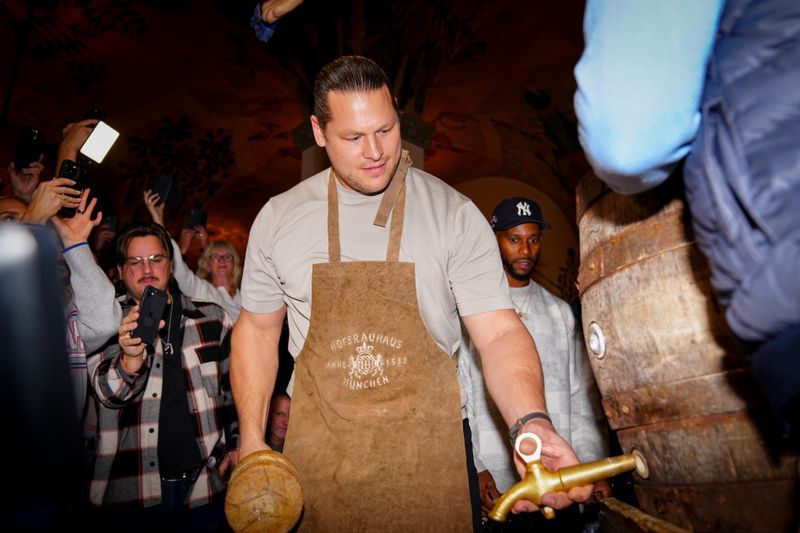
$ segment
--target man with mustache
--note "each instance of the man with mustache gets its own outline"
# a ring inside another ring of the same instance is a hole
[[[542,365],[546,404],[554,427],[571,445],[582,462],[595,460],[608,455],[608,434],[596,384],[585,350],[580,329],[568,304],[535,282],[531,277],[538,262],[545,230],[551,227],[544,219],[539,205],[529,198],[513,197],[501,201],[495,209],[491,220],[515,310],[535,341]],[[464,387],[468,392],[467,413],[472,431],[473,454],[478,475],[478,482],[484,516],[491,510],[494,500],[516,482],[513,455],[497,408],[487,394],[481,371],[481,362],[470,342],[463,342],[459,355],[459,376]],[[506,531],[530,530],[529,518],[512,517],[513,524]],[[607,497],[610,492],[607,482],[597,482],[594,493]]]
[[[224,474],[237,460],[235,440],[238,429],[228,378],[231,322],[224,310],[217,304],[193,301],[181,294],[172,280],[172,249],[168,234],[162,226],[154,224],[135,224],[117,238],[118,273],[128,292],[119,299],[124,316],[113,344],[89,358],[88,367],[91,384],[99,404],[97,453],[90,495],[92,503],[99,507],[98,524],[102,529],[140,530],[149,527],[157,529],[215,530],[224,520],[223,509],[225,486]],[[166,291],[168,298],[157,336],[151,346],[132,334],[136,328],[142,296],[148,286]]]

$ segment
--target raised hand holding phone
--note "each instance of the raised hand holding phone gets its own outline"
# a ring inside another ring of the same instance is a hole
[[[144,343],[152,345],[161,326],[161,318],[167,303],[167,294],[163,291],[151,286],[147,286],[143,293],[138,310],[139,317],[137,326],[132,332],[132,337],[141,339]]]
[[[31,167],[33,163],[40,163],[43,152],[43,138],[40,130],[35,128],[24,128],[21,133],[15,152],[13,160],[14,168],[20,172],[27,168]]]
[[[146,345],[140,338],[132,336],[132,332],[137,326],[138,312],[139,306],[134,306],[126,316],[124,317],[118,330],[118,342],[122,352],[121,356],[122,364],[127,371],[132,373],[137,371],[142,367]]]
[[[40,183],[33,192],[30,202],[21,219],[24,223],[37,224],[44,224],[62,210],[70,210],[74,213],[75,209],[80,205],[80,191],[76,190],[73,180],[62,177]]]
[[[122,354],[122,364],[127,371],[132,373],[137,372],[142,367],[147,344],[152,344],[159,329],[164,328],[165,322],[159,318],[163,313],[163,309],[166,304],[166,293],[153,287],[147,287],[139,305],[133,307],[128,314],[124,317],[118,330],[118,341]],[[139,319],[144,316],[142,322],[144,326],[140,328]],[[148,297],[148,293],[155,294],[155,298]],[[155,327],[153,327],[153,319],[155,315]],[[145,338],[151,340],[145,343]]]
[[[81,195],[76,216],[69,218],[52,217],[52,221],[54,226],[62,241],[62,245],[66,248],[82,242],[87,242],[93,229],[99,225],[102,218],[102,212],[98,212],[96,216],[92,217],[97,201],[96,197],[89,200],[90,189],[85,189]]]
[[[144,201],[148,211],[150,214],[154,222],[163,226],[164,226],[164,212],[165,204],[158,193],[152,190],[146,190],[144,193]]]
[[[75,193],[66,193],[64,198],[65,203],[58,212],[58,215],[63,218],[70,218],[75,216],[76,210],[82,191],[88,187],[88,181],[86,175],[85,168],[78,162],[67,159],[62,161],[58,176],[60,178],[66,178],[75,182],[72,186]]]

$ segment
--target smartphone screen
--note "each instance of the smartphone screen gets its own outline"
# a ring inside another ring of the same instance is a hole
[[[137,322],[137,327],[133,332],[131,336],[141,338],[145,344],[152,345],[158,332],[158,327],[167,302],[167,296],[165,292],[148,285],[145,289],[140,302],[139,315]]]
[[[100,164],[108,152],[119,136],[119,132],[100,120],[94,128],[92,132],[80,149],[80,153],[88,157]]]

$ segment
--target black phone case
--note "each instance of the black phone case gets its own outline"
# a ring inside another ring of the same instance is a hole
[[[189,214],[187,218],[186,228],[193,229],[198,225],[205,227],[207,224],[207,215],[203,210],[199,209],[192,209]]]
[[[132,332],[132,337],[139,338],[146,344],[152,345],[157,334],[159,323],[163,314],[167,301],[167,296],[165,292],[148,285],[144,292],[140,303],[139,316],[136,329]]]
[[[21,136],[16,149],[13,159],[16,171],[19,171],[30,166],[34,162],[39,161],[39,157],[43,150],[42,139],[40,131],[32,128],[28,128],[22,132]]]
[[[62,177],[74,180],[76,183],[71,188],[81,191],[88,187],[85,170],[83,166],[79,163],[71,160],[65,159],[60,167],[58,177]],[[71,218],[75,216],[76,208],[62,208],[58,211],[58,216],[62,218]]]
[[[158,177],[158,178],[152,190],[160,196],[160,203],[165,204],[166,208],[172,211],[177,210],[182,199],[182,193],[176,179],[171,176],[163,174]]]

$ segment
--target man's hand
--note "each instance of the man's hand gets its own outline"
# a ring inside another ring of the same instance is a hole
[[[208,245],[208,233],[205,227],[201,225],[195,225],[194,229],[196,236],[200,243],[202,250],[205,250]]]
[[[182,255],[186,255],[191,246],[191,243],[193,239],[197,238],[203,250],[208,246],[208,234],[205,228],[200,225],[196,225],[193,229],[189,228],[185,228],[181,231],[180,242],[180,250]]]
[[[228,469],[233,470],[238,463],[239,459],[239,449],[231,450],[225,455],[218,468],[218,472],[220,476],[224,476]]]
[[[53,224],[65,248],[81,242],[87,242],[92,229],[98,225],[102,218],[102,212],[98,212],[96,217],[92,218],[92,214],[97,202],[97,198],[92,198],[88,205],[86,203],[90,193],[90,189],[86,188],[81,195],[75,216],[71,218],[63,219],[59,217],[52,217]]]
[[[62,131],[63,138],[58,150],[58,166],[65,159],[76,160],[78,151],[92,132],[92,128],[99,122],[97,119],[86,119],[81,121],[67,124]]]
[[[9,163],[8,170],[13,194],[27,202],[31,201],[33,192],[40,182],[40,176],[44,167],[42,163],[43,155],[40,155],[39,160],[35,162],[31,162],[28,167],[20,169],[16,169],[13,162]]]
[[[144,201],[148,211],[150,214],[154,222],[164,227],[164,212],[165,204],[161,202],[160,195],[150,190],[146,190],[144,193]]]
[[[488,470],[484,470],[478,473],[479,493],[481,500],[481,515],[485,518],[492,509],[496,500],[500,495],[492,475]]]
[[[122,363],[125,369],[131,373],[137,372],[143,364],[146,345],[141,338],[136,337],[132,337],[132,333],[138,325],[137,320],[139,316],[139,306],[135,305],[128,314],[124,317],[118,330],[118,342],[122,352]],[[159,325],[159,329],[163,328],[165,324],[165,320],[160,320]]]
[[[303,0],[269,0],[261,4],[261,16],[263,21],[272,24],[301,4]]]
[[[44,224],[59,212],[61,207],[78,208],[81,202],[80,191],[71,188],[70,185],[75,185],[74,181],[67,178],[55,178],[55,179],[43,182],[34,190],[31,201],[21,219],[25,223]]]
[[[182,255],[186,255],[191,245],[191,241],[193,240],[195,232],[194,230],[188,228],[184,228],[181,232],[180,239],[180,251]]]
[[[548,421],[541,419],[534,419],[525,424],[520,433],[531,432],[539,436],[542,442],[541,461],[548,470],[555,471],[561,468],[574,465],[579,463],[577,456],[568,443],[560,437]],[[592,484],[573,488],[566,492],[555,492],[545,493],[542,497],[542,505],[548,506],[554,509],[561,509],[567,507],[573,503],[586,501],[592,496]],[[538,510],[538,507],[529,501],[517,501],[513,507],[512,512],[526,512]],[[524,439],[520,445],[521,452],[530,455],[536,451],[536,443],[531,439]],[[526,475],[526,464],[515,452],[514,456],[515,464],[521,477]]]

